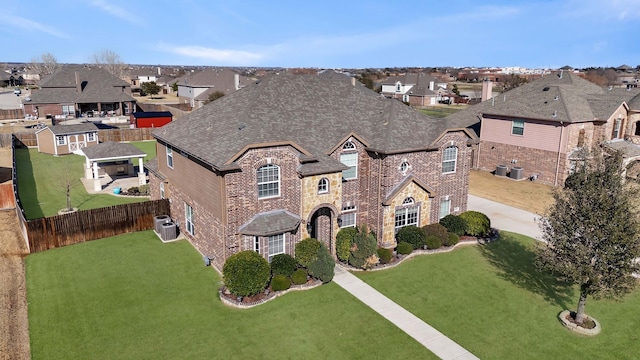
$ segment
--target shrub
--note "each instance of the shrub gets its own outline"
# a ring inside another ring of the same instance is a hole
[[[237,253],[229,257],[226,261],[223,267],[223,276],[224,282],[231,293],[237,296],[249,296],[263,291],[266,287],[271,276],[269,263],[264,258],[254,251],[247,250]]]
[[[295,259],[291,256],[287,254],[278,254],[273,257],[271,261],[271,272],[273,276],[281,275],[285,275],[286,277],[290,277],[293,273],[296,268],[297,263]]]
[[[149,188],[149,184],[142,184],[144,185],[140,185],[139,188],[140,193],[144,195],[148,195],[150,192]]]
[[[135,186],[127,189],[127,193],[130,194],[139,194],[140,192],[140,191],[139,187]]]
[[[438,222],[446,228],[448,232],[453,233],[459,236],[464,235],[467,227],[467,225],[464,219],[458,216],[452,214],[448,214]]]
[[[325,245],[321,243],[317,253],[316,259],[310,264],[309,269],[309,274],[315,278],[320,279],[324,283],[331,281],[334,276],[335,263],[329,251]]]
[[[271,281],[271,290],[274,291],[282,291],[290,288],[291,284],[291,280],[287,276],[280,274],[275,276],[274,276],[272,280]]]
[[[440,245],[441,244],[445,243],[448,239],[448,232],[446,228],[442,225],[438,223],[434,223],[434,224],[425,225],[422,229],[425,233],[426,237],[433,236],[437,237],[440,241]]]
[[[396,236],[398,242],[404,242],[408,243],[412,245],[413,249],[417,249],[422,248],[425,244],[425,240],[426,236],[423,230],[415,226],[411,225],[407,226],[401,228],[398,232]]]
[[[483,237],[488,235],[490,230],[490,219],[484,214],[480,212],[474,211],[466,211],[459,215],[459,216],[465,220],[467,224],[465,233],[469,235],[474,236]]]
[[[459,236],[456,234],[451,232],[449,233],[448,234],[447,239],[444,243],[443,241],[443,245],[447,246],[451,246],[456,245],[459,241]]]
[[[339,230],[336,236],[336,254],[339,260],[346,262],[348,261],[350,253],[354,238],[357,233],[357,229],[352,227],[344,228]]]
[[[410,254],[413,250],[413,246],[409,243],[405,242],[399,242],[397,246],[397,250],[398,254],[406,255]]]
[[[377,253],[380,260],[383,264],[386,264],[390,262],[392,258],[393,254],[391,249],[382,248],[378,248]]]
[[[372,266],[371,261],[373,260],[370,256],[376,255],[377,241],[373,234],[369,232],[366,226],[363,226],[354,238],[354,240],[348,262],[352,266],[365,269]]]
[[[296,270],[295,270],[292,276],[293,283],[297,285],[301,285],[306,283],[307,279],[307,272],[304,268],[300,268]]]
[[[434,250],[432,249],[437,249],[441,247],[443,243],[441,238],[437,236],[431,235],[426,237],[426,243],[427,249]]]
[[[313,238],[306,238],[301,241],[295,245],[295,258],[298,263],[303,267],[307,268],[315,261],[321,242]]]

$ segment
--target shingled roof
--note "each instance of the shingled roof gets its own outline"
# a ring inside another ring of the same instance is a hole
[[[362,140],[371,150],[387,154],[420,150],[430,148],[433,142],[450,127],[446,120],[429,118],[396,100],[388,99],[358,84],[353,85],[348,77],[339,78],[309,75],[273,75],[217,100],[161,128],[153,131],[153,135],[160,140],[189,153],[218,168],[231,164],[243,149],[260,144],[291,144],[304,150],[305,155],[321,159],[331,152],[333,148],[352,135]]]

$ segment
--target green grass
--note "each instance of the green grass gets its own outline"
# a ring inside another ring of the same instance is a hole
[[[360,278],[482,359],[633,359],[638,357],[640,338],[640,290],[618,301],[587,299],[586,313],[600,321],[603,331],[596,337],[587,337],[571,333],[560,324],[557,316],[564,309],[575,310],[578,299],[577,288],[556,281],[535,269],[533,248],[535,240],[521,235],[505,232],[499,241],[483,246],[464,247],[449,253],[418,257],[387,271],[355,274]]]
[[[198,252],[186,241],[162,244],[152,232],[147,231],[83,243],[29,255],[26,264],[31,352],[33,359],[307,359],[339,359],[436,358],[433,354],[338,286],[332,283],[307,291],[289,293],[269,303],[247,310],[233,309],[222,304],[216,294],[221,281],[217,272],[204,266]]]
[[[107,194],[88,194],[80,180],[84,175],[83,169],[85,158],[74,154],[56,157],[48,154],[38,153],[37,149],[16,149],[15,155],[18,178],[18,189],[21,203],[28,219],[56,215],[59,210],[66,207],[66,183],[68,178],[71,184],[71,205],[81,210],[97,208],[127,203],[143,201],[147,198],[130,198],[118,197]]]
[[[156,157],[156,142],[155,140],[153,141],[145,141],[131,142],[131,144],[135,146],[147,154],[148,155],[143,158],[143,162],[145,163],[150,160]]]
[[[436,118],[442,118],[448,116],[461,110],[466,107],[462,107],[453,105],[446,107],[430,107],[417,110],[426,115]]]

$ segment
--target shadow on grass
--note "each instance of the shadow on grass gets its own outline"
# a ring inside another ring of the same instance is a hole
[[[498,276],[510,282],[519,287],[542,296],[550,303],[565,308],[573,302],[572,289],[572,285],[559,281],[550,274],[538,269],[535,264],[536,253],[532,247],[526,245],[519,241],[513,235],[501,233],[499,240],[480,247],[480,252],[498,271]]]
[[[38,196],[35,177],[30,154],[27,148],[15,148],[15,158],[17,171],[18,191],[18,195],[19,201],[25,213],[26,219],[31,219],[43,217],[44,213],[38,201]]]

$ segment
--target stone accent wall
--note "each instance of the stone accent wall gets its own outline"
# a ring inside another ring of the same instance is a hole
[[[398,192],[388,206],[384,206],[383,213],[383,232],[381,237],[380,246],[387,248],[393,248],[397,245],[395,237],[395,212],[398,207],[402,207],[403,201],[408,197],[412,197],[415,202],[415,206],[419,206],[419,222],[417,226],[421,227],[431,223],[431,205],[432,199],[429,198],[429,194],[416,184],[412,182]]]
[[[332,223],[325,223],[319,219],[318,229],[332,229],[331,234],[335,235],[339,229],[336,219],[342,208],[342,177],[341,173],[328,174],[309,176],[302,179],[302,208],[300,213],[304,224],[311,221],[315,211],[321,207],[326,206],[332,206],[334,211]],[[318,184],[321,178],[327,178],[329,185],[328,193],[318,194]],[[306,226],[301,226],[301,233],[303,239],[310,236],[307,231]],[[332,242],[326,244],[329,249],[334,249],[333,238]],[[322,234],[324,238],[332,235],[328,234]]]

